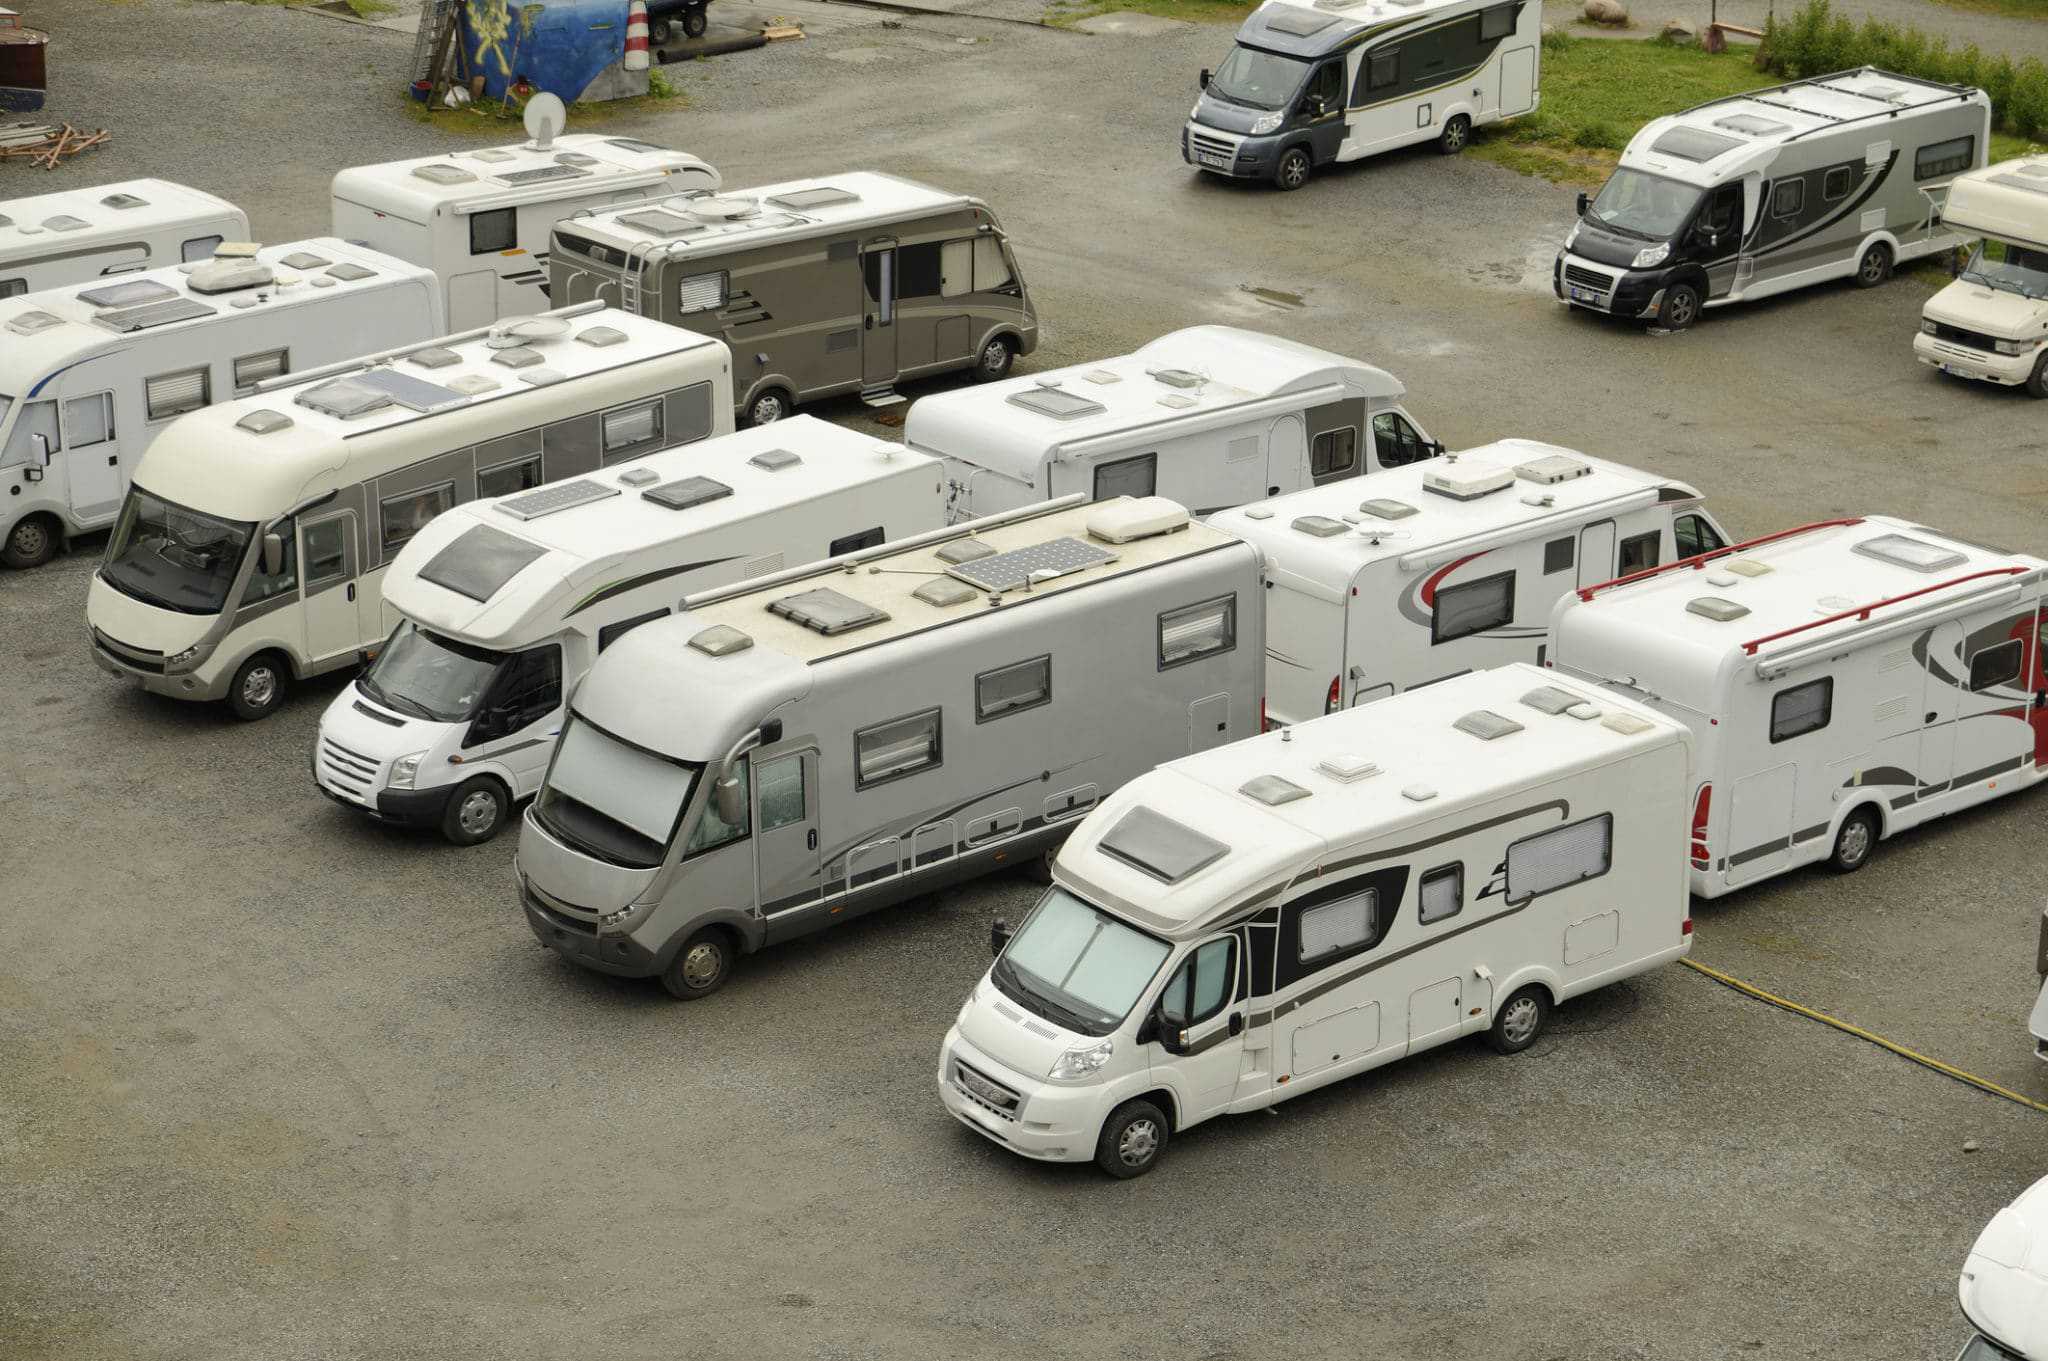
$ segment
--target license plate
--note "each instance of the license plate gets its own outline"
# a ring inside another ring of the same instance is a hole
[[[1198,154],[1198,161],[1201,166],[1223,169],[1228,169],[1231,161],[1228,157],[1218,154],[1203,152]]]
[[[1568,289],[1569,295],[1572,301],[1593,304],[1597,304],[1600,300],[1600,295],[1590,290],[1573,286]]]

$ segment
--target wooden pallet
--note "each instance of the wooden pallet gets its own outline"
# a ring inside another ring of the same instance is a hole
[[[20,125],[0,129],[0,158],[26,158],[43,169],[54,170],[62,160],[109,141],[112,133],[103,128],[88,133],[67,123],[55,128]]]
[[[764,27],[761,31],[763,37],[770,41],[800,39],[806,35],[800,26],[789,23],[780,23]]]

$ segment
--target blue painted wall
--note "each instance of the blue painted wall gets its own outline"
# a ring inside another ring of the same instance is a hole
[[[623,57],[628,0],[469,0],[465,30],[472,71],[485,75],[487,96],[500,97],[517,76],[524,76],[535,88],[574,102],[597,75]]]

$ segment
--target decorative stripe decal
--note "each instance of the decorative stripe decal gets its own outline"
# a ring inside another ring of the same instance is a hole
[[[571,617],[596,604],[637,588],[668,577],[739,560],[743,555],[735,554],[723,558],[690,562],[650,572],[610,584],[592,593],[565,614],[564,618]]]

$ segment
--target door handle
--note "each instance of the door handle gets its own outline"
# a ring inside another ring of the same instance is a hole
[[[818,845],[818,836],[816,828],[808,829],[807,836],[807,849],[816,850]]]
[[[1935,723],[1939,715],[1934,711],[1930,711],[1926,713],[1924,721],[1929,724]]]
[[[351,582],[346,586],[346,599],[351,602],[355,601],[357,597],[357,589],[355,583]]]
[[[874,325],[875,319],[873,315],[866,315],[864,318],[864,330],[872,330]]]
[[[1242,1014],[1233,1012],[1230,1016],[1228,1022],[1228,1031],[1231,1036],[1236,1036],[1242,1033],[1244,1028],[1244,1018]]]

